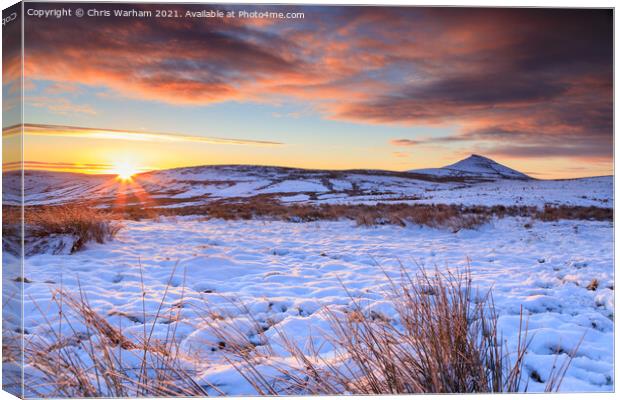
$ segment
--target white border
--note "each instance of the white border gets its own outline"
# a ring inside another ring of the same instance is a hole
[[[409,1],[395,0],[337,0],[333,1],[325,0],[302,1],[298,0],[276,1],[263,0],[247,1],[186,1],[164,0],[138,1],[107,1],[96,0],[92,1],[62,1],[66,3],[93,3],[97,2],[112,3],[181,3],[226,4],[254,3],[261,4],[302,4],[325,5],[369,5],[450,6],[491,7],[547,7],[570,8],[614,8],[615,2],[607,0],[592,0],[588,1],[578,0],[523,0],[519,1],[511,0],[502,1],[492,0],[478,0],[474,2],[463,0],[431,1],[427,0],[413,0]],[[501,396],[506,399],[525,398],[529,400],[557,398],[572,400],[582,400],[586,395],[588,400],[607,399],[615,398],[615,393],[560,393],[558,394],[504,394],[500,395],[478,394],[464,394],[454,395],[461,399],[477,399],[494,398]],[[614,383],[618,386],[619,370],[615,364],[618,353],[618,335],[614,334]],[[618,43],[618,32],[616,28],[616,15],[614,10],[614,77],[618,76],[618,66],[615,60],[616,43]],[[616,109],[615,105],[618,101],[618,94],[615,90],[614,83],[614,155],[620,147],[615,134]],[[378,398],[388,400],[410,400],[420,395],[403,395],[391,396],[380,396]],[[329,396],[328,399],[348,399],[365,400],[369,396]],[[618,196],[620,191],[614,176],[614,210],[616,210]],[[619,244],[614,242],[614,264],[618,265],[620,257],[618,250]],[[17,2],[13,0],[0,0],[0,5],[3,9]],[[424,395],[423,399],[442,399],[449,395]],[[12,395],[0,391],[0,400],[15,399]],[[292,396],[286,398],[293,400],[309,399],[313,397],[304,397]],[[614,227],[614,236],[618,237],[620,229],[616,223]],[[46,2],[44,1],[31,0],[27,2]],[[617,161],[614,156],[614,172]],[[257,400],[262,397],[252,397]],[[230,397],[239,399],[244,397]],[[0,186],[2,181],[0,174]]]

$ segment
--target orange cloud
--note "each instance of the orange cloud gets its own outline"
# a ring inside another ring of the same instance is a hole
[[[405,147],[409,146],[413,146],[417,145],[421,143],[422,142],[418,140],[404,139],[392,139],[389,143],[395,146],[401,146]]]

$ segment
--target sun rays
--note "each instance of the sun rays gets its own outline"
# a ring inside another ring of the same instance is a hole
[[[122,182],[128,182],[133,180],[133,176],[138,173],[138,168],[131,163],[127,162],[118,162],[114,164],[112,172],[117,175],[117,179]]]

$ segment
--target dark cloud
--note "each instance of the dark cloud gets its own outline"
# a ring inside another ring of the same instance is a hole
[[[589,9],[430,8],[243,6],[249,8],[306,12],[304,20],[162,19],[93,18],[85,19],[29,19],[26,25],[26,72],[31,79],[105,86],[124,96],[170,103],[206,105],[224,101],[279,102],[292,98],[308,102],[327,118],[364,123],[408,125],[445,124],[462,127],[458,135],[429,140],[435,143],[463,142],[483,146],[498,153],[531,157],[553,154],[575,157],[584,154],[611,157],[613,101],[613,10]],[[154,9],[148,5],[96,4],[96,9],[128,8]],[[204,9],[197,5],[173,5],[179,11]],[[422,140],[406,139],[412,142],[391,142],[395,145],[416,145]],[[53,6],[31,2],[28,7],[44,8]],[[209,8],[235,9],[235,6],[214,6]]]
[[[22,47],[21,34],[21,8],[18,3],[2,11],[3,20],[7,21],[2,28],[3,33],[2,37],[3,83],[10,82],[21,78],[21,51]]]
[[[583,10],[505,9],[483,10],[435,9],[428,12],[432,23],[446,30],[433,41],[439,52],[429,53],[424,62],[413,63],[424,71],[419,78],[386,93],[381,93],[359,102],[350,102],[338,108],[338,117],[354,121],[364,121],[372,123],[409,125],[446,123],[462,125],[462,131],[458,135],[424,140],[428,143],[471,142],[471,146],[482,141],[488,153],[524,157],[564,156],[569,157],[605,157],[611,160],[613,139],[612,74],[612,14],[610,10]],[[463,45],[452,51],[440,51],[451,48],[446,38],[452,38]],[[425,30],[424,23],[417,30]]]
[[[604,146],[590,145],[584,142],[581,146],[569,145],[561,145],[555,144],[547,146],[525,145],[500,145],[488,149],[487,153],[491,155],[516,157],[517,158],[530,158],[534,157],[539,158],[564,157],[576,157],[586,159],[607,159],[612,156],[613,152],[612,148]]]
[[[564,93],[567,89],[567,84],[541,81],[529,76],[516,76],[511,79],[507,79],[506,75],[501,74],[491,75],[470,75],[442,78],[429,84],[411,87],[403,98],[423,102],[428,101],[439,102],[456,106],[463,105],[485,106],[490,107],[506,104],[526,103],[551,99]]]

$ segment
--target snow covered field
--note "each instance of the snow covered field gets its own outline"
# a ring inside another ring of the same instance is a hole
[[[258,321],[271,321],[266,334],[275,338],[278,328],[303,343],[311,335],[330,330],[321,309],[323,305],[350,307],[352,303],[341,284],[362,301],[368,310],[393,319],[393,312],[383,299],[382,290],[385,280],[382,269],[397,277],[401,264],[412,271],[421,266],[443,270],[471,265],[474,286],[484,291],[492,287],[503,335],[509,346],[515,346],[520,306],[527,312],[532,343],[526,359],[528,372],[546,379],[559,349],[572,349],[585,333],[584,339],[562,386],[562,391],[609,391],[613,389],[613,293],[612,224],[608,222],[573,221],[543,222],[511,218],[496,220],[477,229],[452,233],[446,230],[409,226],[404,228],[393,226],[357,227],[352,221],[300,223],[283,222],[202,220],[194,216],[159,221],[125,222],[125,227],[113,242],[100,245],[91,243],[85,250],[72,255],[37,255],[26,259],[25,310],[25,329],[28,334],[52,335],[39,310],[46,310],[47,317],[53,320],[56,313],[49,291],[61,285],[67,290],[77,292],[79,281],[92,306],[128,335],[140,337],[159,304],[174,267],[178,263],[166,307],[177,305],[182,298],[185,303],[179,322],[173,322],[184,349],[195,357],[196,375],[201,382],[210,382],[227,394],[248,394],[254,392],[234,369],[222,360],[213,335],[199,315],[206,305],[219,310],[242,324],[248,319],[228,299],[243,302]],[[140,265],[143,269],[148,319],[143,321],[140,281]],[[159,322],[155,328],[156,335],[164,336],[171,325]],[[544,384],[530,381],[529,390],[543,390]],[[586,288],[594,280],[599,282],[596,291]],[[63,329],[68,336],[71,331],[65,323]]]
[[[354,297],[369,315],[396,322],[394,310],[386,300],[387,281],[384,272],[397,279],[403,267],[412,273],[422,267],[454,272],[470,265],[474,288],[484,292],[492,289],[502,335],[510,351],[516,347],[521,306],[525,312],[531,343],[525,361],[529,391],[542,391],[555,361],[559,365],[584,338],[560,389],[564,391],[613,391],[614,284],[613,221],[569,220],[546,222],[519,217],[494,218],[475,229],[454,230],[408,225],[359,226],[352,220],[305,222],[300,223],[261,219],[238,221],[191,215],[122,222],[123,227],[114,239],[101,245],[89,241],[85,248],[72,254],[36,254],[25,258],[25,277],[4,273],[5,296],[24,282],[25,341],[40,337],[53,341],[59,329],[69,342],[82,339],[88,329],[75,318],[69,323],[58,324],[58,304],[51,299],[51,292],[60,289],[76,295],[83,289],[91,306],[127,336],[137,340],[153,327],[154,337],[164,340],[173,328],[193,377],[206,387],[208,382],[224,394],[251,394],[256,392],[223,357],[220,340],[213,333],[207,310],[225,318],[222,324],[233,324],[255,343],[258,331],[249,321],[255,319],[278,350],[278,330],[303,345],[311,338],[326,359],[334,348],[323,342],[330,330],[325,307],[352,310]],[[374,171],[320,171],[251,166],[218,166],[185,168],[141,174],[129,183],[102,176],[28,171],[25,177],[26,204],[35,206],[85,202],[95,209],[122,207],[179,209],[220,200],[241,203],[264,198],[284,204],[307,203],[370,204],[383,203],[530,206],[613,207],[613,176],[565,180],[535,180],[483,157],[474,156],[445,168],[406,172]],[[180,319],[154,318],[163,298],[164,306],[160,316],[180,312]],[[5,329],[19,331],[17,318],[5,320]],[[139,360],[129,354],[140,350],[125,350],[124,360]],[[16,264],[5,251],[3,265]],[[8,173],[3,179],[18,184],[17,177]],[[25,372],[36,377],[38,373],[30,365]],[[143,304],[142,281],[147,294]]]

